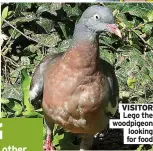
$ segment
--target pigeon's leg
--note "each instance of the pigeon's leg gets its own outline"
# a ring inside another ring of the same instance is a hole
[[[89,150],[92,146],[94,138],[92,135],[85,135],[85,133],[82,137],[81,143],[80,146],[80,151],[82,151]]]
[[[55,150],[52,144],[51,136],[54,124],[50,130],[46,123],[45,121],[46,131],[46,139],[43,147],[44,151],[54,151]]]

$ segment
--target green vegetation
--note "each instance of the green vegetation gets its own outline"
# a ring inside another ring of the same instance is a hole
[[[1,74],[1,85],[2,97],[1,101],[2,105],[2,117],[43,117],[42,110],[35,110],[28,101],[29,97],[29,90],[32,73],[35,69],[36,66],[44,56],[50,53],[66,51],[73,33],[75,23],[85,9],[89,6],[94,4],[81,3],[77,4],[73,3],[69,4],[26,3],[11,3],[5,4],[2,4],[2,16],[1,20],[2,36],[1,45],[2,43],[1,52],[2,65]],[[120,101],[126,103],[149,103],[153,102],[153,3],[148,3],[131,4],[117,3],[104,3],[103,5],[108,7],[112,10],[115,17],[115,21],[121,30],[123,35],[123,39],[120,39],[114,35],[112,35],[105,33],[100,37],[100,53],[102,57],[113,65],[114,65],[119,83],[120,91]],[[141,150],[153,150],[153,146],[149,145],[123,145],[122,134],[120,140],[118,134],[114,133],[106,137],[110,138],[102,141],[105,147],[100,149],[116,149],[121,150],[126,149],[130,150],[133,149],[138,151]],[[56,126],[54,130],[54,134],[53,143],[57,149],[68,149],[64,147],[69,146],[70,149],[75,148],[79,141],[79,139],[66,132],[63,135],[63,130]],[[117,135],[116,139],[111,135]],[[112,144],[115,140],[116,144]]]

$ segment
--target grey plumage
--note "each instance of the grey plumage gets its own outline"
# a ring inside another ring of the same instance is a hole
[[[53,123],[57,123],[62,126],[67,130],[73,133],[82,133],[82,141],[80,146],[80,150],[90,149],[93,141],[93,135],[101,130],[105,128],[109,121],[109,114],[114,115],[117,109],[118,101],[118,93],[119,93],[117,80],[112,66],[105,61],[99,58],[99,46],[98,37],[101,32],[110,32],[115,34],[121,37],[121,33],[117,27],[114,23],[114,18],[111,11],[107,8],[102,6],[91,6],[85,10],[77,24],[76,24],[71,44],[67,52],[55,55],[50,55],[44,58],[37,68],[33,76],[30,94],[32,104],[37,104],[36,97],[40,97],[43,92],[43,100],[42,105],[44,112],[45,120],[48,126],[51,130]]]

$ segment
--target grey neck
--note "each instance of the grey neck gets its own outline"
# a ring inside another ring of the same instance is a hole
[[[81,24],[77,24],[75,27],[74,33],[73,35],[73,39],[71,45],[72,46],[76,44],[77,42],[77,44],[81,43],[85,43],[85,42],[93,44],[98,44],[98,36],[99,36],[96,32],[91,30],[86,27],[84,26],[86,25]]]
[[[99,53],[98,40],[98,36],[95,32],[91,31],[85,27],[80,24],[77,24],[76,28],[75,26],[75,29],[71,45],[70,46],[70,50],[69,48],[66,54],[65,52],[64,58],[69,66],[69,67],[76,68],[83,68],[81,69],[89,68],[90,71],[95,71],[99,58]],[[71,55],[71,60],[69,59],[70,57]]]

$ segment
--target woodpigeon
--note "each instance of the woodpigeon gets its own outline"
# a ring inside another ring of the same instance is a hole
[[[43,59],[37,67],[33,75],[30,93],[31,103],[33,104],[37,104],[38,99],[35,99],[43,94],[42,105],[41,103],[44,113],[45,121],[47,125],[47,137],[45,146],[45,150],[48,151],[53,149],[50,138],[51,132],[55,123],[58,124],[66,130],[73,133],[81,134],[82,138],[80,146],[80,150],[85,150],[89,149],[92,145],[93,141],[93,136],[105,128],[109,122],[110,116],[115,114],[118,106],[118,101],[119,91],[117,79],[112,65],[100,58],[99,53],[99,34],[102,32],[108,32],[115,34],[121,38],[121,33],[117,26],[114,23],[114,18],[111,11],[107,8],[102,6],[94,5],[87,8],[83,13],[76,25],[74,31],[72,42],[66,52],[62,53],[49,55]]]

